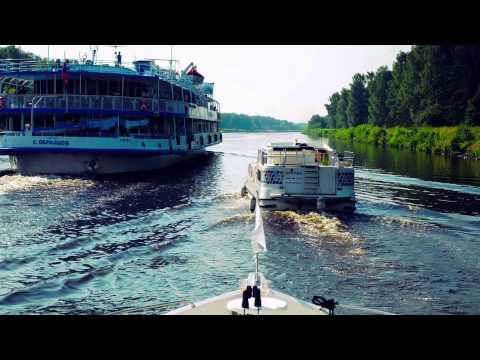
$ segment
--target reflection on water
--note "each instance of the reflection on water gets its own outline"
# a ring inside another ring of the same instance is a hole
[[[167,301],[198,300],[238,288],[238,282],[255,267],[249,242],[254,219],[249,210],[249,201],[239,195],[249,162],[254,162],[257,148],[271,141],[307,140],[302,134],[225,134],[223,144],[211,148],[213,154],[170,170],[124,177],[93,179],[39,176],[26,177],[6,172],[8,159],[0,156],[0,313],[104,313],[129,307],[150,305]],[[339,150],[352,149],[356,152],[358,209],[353,215],[285,212],[263,213],[269,251],[261,256],[261,269],[275,288],[307,300],[316,295],[335,297],[339,301],[400,313],[479,313],[480,245],[477,240],[480,227],[480,178],[478,163],[395,150],[381,151],[371,145],[331,144]]]
[[[330,145],[339,151],[350,150],[355,152],[355,165],[360,168],[372,169],[380,174],[389,173],[417,179],[446,183],[462,184],[480,186],[480,166],[479,162],[456,157],[452,158],[420,152],[418,153],[403,149],[403,150],[396,149],[359,143],[345,143],[340,141],[330,140]]]

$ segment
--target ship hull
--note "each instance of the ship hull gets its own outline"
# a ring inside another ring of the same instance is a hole
[[[33,154],[10,155],[10,163],[13,170],[23,175],[44,174],[69,175],[115,174],[152,171],[168,167],[197,157],[205,153],[205,149],[199,149],[180,154],[137,155],[127,154],[83,153],[65,153],[49,152]]]
[[[182,135],[174,138],[154,138],[150,139],[127,137],[73,137],[51,136],[34,136],[20,132],[9,132],[0,137],[0,155],[10,155],[11,169],[23,175],[44,174],[73,175],[108,174],[116,174],[152,171],[171,166],[191,159],[205,153],[207,147],[220,143],[222,139],[220,133],[196,133],[188,146],[187,137]]]

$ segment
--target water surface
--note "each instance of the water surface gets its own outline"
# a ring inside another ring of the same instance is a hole
[[[258,147],[271,141],[310,140],[300,134],[224,134],[224,143],[211,148],[212,153],[195,162],[167,171],[110,179],[81,179],[53,176],[23,176],[0,171],[0,314],[38,313],[101,314],[130,307],[145,306],[173,300],[201,300],[239,287],[239,280],[255,268],[249,238],[254,220],[247,201],[239,196],[249,163],[254,161]],[[278,212],[264,213],[265,228],[269,252],[261,256],[261,270],[276,288],[308,301],[315,295],[334,297],[339,301],[404,314],[478,314],[480,293],[479,235],[480,227],[480,165],[476,162],[365,146],[336,143],[332,145],[341,150],[348,148],[356,152],[356,189],[359,202],[357,213],[348,216],[311,213]],[[9,168],[8,158],[0,156],[0,170]]]

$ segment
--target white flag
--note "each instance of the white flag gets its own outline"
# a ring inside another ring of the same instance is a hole
[[[267,250],[265,236],[264,231],[263,222],[259,205],[258,204],[258,199],[256,202],[256,210],[255,208],[256,215],[255,228],[253,232],[252,239],[252,244],[254,252],[256,253]]]

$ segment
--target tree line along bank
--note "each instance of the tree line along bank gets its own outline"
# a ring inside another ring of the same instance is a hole
[[[480,46],[468,45],[414,45],[410,52],[399,52],[391,70],[385,66],[366,74],[355,74],[350,85],[331,95],[325,107],[327,116],[313,115],[304,133],[314,136],[327,136],[399,147],[408,147],[414,150],[441,153],[461,152],[478,156],[480,145],[479,129],[480,123]]]

